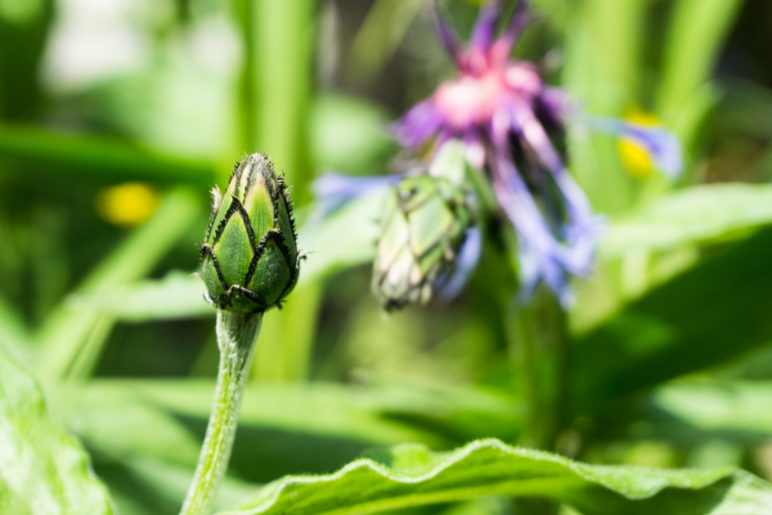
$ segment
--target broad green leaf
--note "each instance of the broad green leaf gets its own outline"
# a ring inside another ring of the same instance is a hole
[[[769,270],[772,259],[772,231],[765,230],[743,242],[715,252],[713,256],[672,280],[653,289],[640,298],[632,302],[591,331],[577,338],[573,354],[571,388],[574,408],[579,413],[603,409],[605,403],[678,376],[704,368],[728,363],[732,359],[772,341],[772,295],[772,275]]]
[[[732,184],[723,183],[697,186],[674,193],[620,218],[610,224],[599,248],[600,256],[607,257],[622,255],[630,251],[665,251],[688,245],[712,243],[734,237],[746,235],[748,231],[772,223],[772,185]]]
[[[106,490],[92,472],[88,457],[76,439],[69,435],[52,420],[41,390],[32,377],[26,373],[0,347],[0,512],[18,514],[68,514],[73,513],[108,514],[113,512],[112,504]]]
[[[579,283],[580,300],[574,307],[572,314],[572,328],[581,332],[596,325],[630,300],[639,296],[654,286],[673,278],[699,262],[701,249],[707,246],[741,239],[772,223],[772,187],[765,185],[723,183],[696,186],[673,193],[612,219],[608,226],[598,247],[598,265],[592,279]]]
[[[432,453],[422,446],[409,445],[393,448],[381,463],[368,459],[355,460],[333,474],[322,476],[290,476],[271,483],[238,509],[222,513],[231,515],[262,514],[300,514],[331,515],[360,514],[495,495],[508,496],[545,497],[573,506],[587,515],[617,513],[631,514],[676,513],[680,515],[759,514],[768,513],[772,507],[772,485],[744,471],[731,469],[685,470],[660,470],[635,467],[588,465],[545,452],[507,446],[498,440],[488,439],[474,442],[449,453]]]

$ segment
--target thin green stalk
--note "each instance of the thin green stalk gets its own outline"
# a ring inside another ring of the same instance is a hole
[[[674,124],[680,137],[688,137],[679,123],[683,112],[691,107],[692,98],[709,77],[712,68],[723,42],[732,26],[743,3],[741,0],[719,0],[715,1],[693,0],[679,0],[674,2],[663,54],[664,58],[661,81],[657,93],[657,111],[667,123]]]
[[[528,411],[520,440],[521,445],[553,451],[557,447],[558,438],[566,423],[568,392],[569,352],[565,314],[554,295],[542,287],[528,305],[521,305],[518,299],[513,299],[514,307],[507,306],[511,314],[510,339],[516,365],[516,373],[521,380]],[[558,505],[554,502],[542,499],[515,499],[515,511],[543,515],[553,515],[558,513]]]
[[[52,382],[63,377],[78,378],[70,374],[73,364],[77,361],[83,363],[96,362],[105,340],[93,340],[88,349],[89,355],[81,355],[99,320],[107,316],[96,310],[83,308],[70,300],[77,295],[93,293],[127,284],[147,274],[187,229],[197,213],[197,200],[187,189],[179,188],[168,193],[152,218],[124,239],[117,248],[96,267],[78,287],[75,293],[61,302],[47,318],[35,338],[39,343],[37,350],[40,377],[50,378]],[[89,371],[88,367],[79,370]]]
[[[17,124],[0,123],[0,156],[5,161],[20,165],[17,169],[25,171],[33,166],[49,176],[97,179],[101,181],[138,180],[150,180],[155,182],[192,184],[209,187],[215,177],[215,169],[211,163],[176,155],[167,154],[126,144],[116,139],[88,134],[81,134],[45,129]]]
[[[553,295],[543,287],[526,307],[518,305],[514,308],[511,332],[517,371],[523,382],[523,387],[529,410],[525,429],[522,436],[523,444],[549,450],[554,450],[559,433],[565,428],[568,398],[569,350],[565,313]]]
[[[209,513],[215,496],[226,471],[231,452],[237,425],[238,415],[246,380],[262,320],[262,314],[248,314],[234,311],[218,310],[217,314],[216,331],[220,356],[220,361],[217,382],[212,410],[195,474],[181,511],[182,515],[196,515]]]
[[[357,33],[351,46],[350,64],[346,67],[350,79],[360,84],[371,80],[387,63],[394,54],[422,5],[412,0],[376,0],[368,12],[367,16]]]

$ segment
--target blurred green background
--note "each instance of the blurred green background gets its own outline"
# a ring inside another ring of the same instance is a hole
[[[311,252],[299,283],[283,310],[267,314],[242,415],[223,506],[253,490],[249,485],[288,473],[327,472],[381,445],[417,440],[442,450],[485,435],[544,447],[590,462],[677,466],[739,465],[772,480],[772,195],[772,3],[767,0],[533,0],[535,15],[515,55],[536,62],[551,84],[565,88],[590,113],[661,123],[682,138],[687,168],[675,184],[658,175],[635,147],[576,127],[570,134],[570,168],[609,225],[593,276],[576,281],[577,302],[565,318],[539,297],[528,310],[513,309],[514,280],[495,242],[486,247],[479,269],[459,299],[385,316],[368,290],[376,204],[359,202],[303,233],[313,199],[311,181],[327,171],[369,176],[393,171],[398,151],[388,125],[454,71],[435,38],[425,3],[418,0],[141,0],[0,0],[0,342],[43,383],[56,419],[80,437],[123,513],[175,513],[193,470],[206,423],[217,364],[212,312],[193,273],[207,218],[210,186],[224,183],[235,161],[256,149],[268,154],[293,187],[302,246]],[[468,34],[480,2],[449,0],[443,4],[459,34]],[[509,503],[487,500],[465,508],[480,513],[510,513]],[[568,361],[554,361],[554,346],[570,348]],[[524,326],[538,343],[530,348],[521,341]],[[420,512],[451,512],[445,505]]]

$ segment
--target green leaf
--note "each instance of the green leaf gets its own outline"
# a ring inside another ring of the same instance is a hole
[[[33,166],[42,171],[54,174],[66,173],[71,176],[113,181],[146,179],[158,182],[179,182],[209,187],[215,178],[215,167],[209,163],[172,155],[162,154],[148,149],[132,147],[115,140],[98,136],[49,131],[31,127],[3,124],[0,128],[0,157],[20,164],[24,173]]]
[[[377,188],[352,200],[323,220],[304,224],[299,231],[299,247],[308,252],[308,258],[302,266],[299,283],[309,282],[343,268],[371,261],[375,255],[375,244],[379,229],[377,221],[382,214],[386,196],[389,192],[390,188]]]
[[[419,10],[421,3],[408,0],[377,0],[372,5],[364,21],[360,27],[351,45],[349,61],[347,68],[352,78],[360,83],[372,80],[375,74],[381,71],[393,56]]]
[[[19,514],[56,514],[79,513],[102,514],[113,512],[112,504],[106,490],[92,472],[88,457],[76,440],[60,428],[51,418],[41,390],[33,378],[26,374],[0,347],[0,512]]]
[[[708,367],[726,364],[732,359],[772,341],[772,295],[772,275],[768,272],[772,257],[772,230],[765,230],[743,242],[723,249],[693,268],[635,300],[588,333],[578,336],[573,350],[572,385],[573,404],[577,413],[595,412],[603,408],[606,403],[681,375]]]
[[[214,316],[215,310],[203,299],[206,289],[200,277],[180,271],[173,271],[160,279],[138,281],[133,284],[97,292],[74,294],[71,300],[72,305],[87,310],[96,310],[125,321],[141,322],[151,320],[178,319],[192,317]]]
[[[622,2],[611,0],[591,0],[570,3],[569,18],[571,22],[566,26],[565,63],[563,70],[563,86],[574,96],[581,99],[588,113],[607,116],[621,116],[629,106],[638,103],[635,93],[642,68],[640,56],[646,32],[644,10],[645,2],[634,0]],[[616,139],[601,135],[589,135],[576,125],[569,133],[568,146],[571,170],[597,211],[608,213],[621,211],[632,204],[637,185],[621,166]]]
[[[676,122],[684,106],[688,106],[690,97],[698,87],[708,79],[713,64],[722,43],[733,23],[742,4],[741,0],[718,0],[707,2],[700,0],[679,0],[673,5],[664,52],[664,59],[661,84],[658,93],[658,111],[664,115],[667,121]]]
[[[286,173],[287,182],[293,186],[293,199],[299,204],[305,203],[309,195],[308,189],[312,174],[306,158],[307,150],[308,111],[312,80],[311,66],[314,48],[314,2],[256,2],[240,0],[236,4],[238,26],[242,36],[244,54],[239,101],[243,137],[239,151],[243,148],[259,149],[271,158],[281,172]]]
[[[310,115],[310,132],[309,141],[311,158],[315,167],[319,170],[353,174],[370,173],[381,168],[386,161],[397,151],[396,141],[388,134],[386,127],[389,120],[387,114],[375,106],[351,97],[336,95],[322,95],[314,99]]]
[[[119,461],[100,461],[95,457],[95,466],[113,494],[120,515],[175,515],[179,513],[181,501],[185,496],[192,477],[193,469],[158,461],[141,456],[134,455],[125,457]],[[214,501],[214,509],[221,510],[243,501],[255,490],[255,484],[243,482],[231,477],[226,477]]]
[[[631,251],[663,251],[687,245],[713,243],[734,237],[746,235],[748,231],[772,223],[772,185],[733,184],[719,184],[695,186],[667,196],[615,221],[609,227],[599,248],[599,253],[604,257],[619,256]]]
[[[356,460],[335,473],[324,476],[289,476],[272,483],[238,509],[223,514],[295,514],[338,515],[371,513],[384,510],[463,500],[489,495],[545,497],[570,505],[589,515],[614,513],[637,514],[665,513],[690,514],[763,514],[772,509],[772,486],[745,471],[732,469],[684,470],[661,470],[633,467],[587,465],[545,452],[507,446],[498,440],[488,439],[474,442],[449,453],[432,453],[422,446],[410,445],[393,448],[383,464],[367,459]]]
[[[264,428],[273,431],[353,439],[371,445],[388,445],[404,441],[420,440],[435,445],[446,445],[450,439],[447,435],[471,438],[485,434],[506,435],[520,424],[519,407],[505,397],[471,389],[436,385],[346,386],[318,382],[310,384],[248,385],[239,422],[245,428]],[[209,414],[214,385],[211,380],[110,380],[93,380],[81,388],[60,390],[57,405],[63,410],[73,429],[103,454],[109,454],[117,458],[136,453],[146,453],[174,463],[195,463],[197,446],[192,444],[191,430],[177,419],[196,420],[201,430]]]
[[[759,382],[740,381],[720,383],[716,381],[699,380],[670,384],[656,390],[648,401],[649,407],[657,411],[658,421],[663,419],[666,425],[679,425],[685,430],[681,433],[693,444],[696,436],[739,439],[751,444],[756,444],[767,441],[772,431],[772,413],[758,408],[767,404],[772,396],[772,385],[769,381]]]

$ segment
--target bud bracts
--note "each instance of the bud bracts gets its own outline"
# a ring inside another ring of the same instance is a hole
[[[298,278],[299,262],[291,203],[287,195],[287,187],[282,177],[277,177],[271,163],[265,155],[255,152],[237,165],[231,176],[225,194],[221,195],[217,188],[213,189],[214,205],[204,242],[201,246],[201,275],[207,287],[207,300],[217,308],[248,312],[261,312],[280,304],[283,298],[292,290]]]
[[[397,309],[407,304],[428,301],[449,278],[455,269],[457,255],[465,241],[468,229],[474,224],[474,219],[470,196],[459,183],[452,180],[447,176],[436,174],[423,174],[403,179],[389,194],[384,210],[373,275],[373,290],[387,310]],[[449,148],[443,157],[454,153]]]

